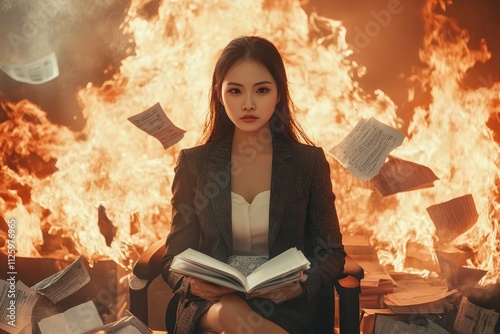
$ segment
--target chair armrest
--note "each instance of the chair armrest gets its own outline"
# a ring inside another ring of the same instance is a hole
[[[344,273],[351,276],[355,277],[358,281],[361,281],[364,277],[364,269],[353,259],[348,255],[346,255],[345,258]]]
[[[360,334],[360,311],[359,306],[360,280],[364,278],[364,269],[353,259],[350,256],[346,255],[344,269],[344,274],[335,281],[334,285],[339,297],[339,308],[340,334],[356,334]]]
[[[338,283],[338,288],[341,289],[341,288],[348,289],[352,289],[359,288],[360,286],[360,281],[355,277],[350,275],[346,275],[348,276],[341,278],[337,280],[336,285],[336,287]]]
[[[166,247],[165,240],[158,240],[143,253],[136,262],[133,268],[133,274],[130,280],[129,285],[130,312],[136,316],[141,321],[148,326],[148,288],[154,279],[161,274],[162,270],[161,263]]]
[[[139,278],[142,279],[152,280],[157,276],[161,274],[162,270],[161,266],[161,262],[166,249],[165,240],[162,239],[157,241],[152,245],[143,253],[141,255],[135,264],[133,268],[133,274]]]

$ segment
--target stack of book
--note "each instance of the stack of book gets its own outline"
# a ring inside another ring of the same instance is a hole
[[[345,247],[346,253],[358,263],[364,270],[364,277],[361,281],[360,308],[383,308],[384,296],[392,292],[397,285],[392,278],[380,264],[375,249],[370,244],[368,236],[343,236],[343,242]]]

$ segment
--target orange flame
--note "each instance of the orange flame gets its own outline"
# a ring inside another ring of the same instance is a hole
[[[30,243],[19,247],[19,256],[43,256],[40,251],[50,235],[70,241],[69,254],[82,254],[90,260],[109,258],[130,268],[135,252],[168,234],[170,183],[178,150],[195,144],[206,114],[210,77],[217,51],[235,36],[246,34],[262,35],[274,41],[286,59],[292,95],[302,113],[301,120],[318,145],[328,150],[341,140],[360,118],[374,116],[380,121],[397,128],[402,126],[394,102],[380,90],[369,98],[353,78],[353,72],[362,75],[365,69],[348,59],[352,52],[345,39],[346,30],[339,21],[324,19],[332,29],[328,44],[309,40],[308,18],[297,1],[253,1],[234,4],[229,1],[163,1],[157,17],[147,20],[137,14],[142,2],[137,0],[130,7],[126,29],[133,34],[136,44],[135,54],[125,59],[116,77],[101,87],[88,86],[79,92],[86,123],[85,129],[78,135],[48,122],[42,112],[26,100],[12,107],[11,119],[0,125],[6,145],[18,141],[18,146],[4,150],[4,157],[15,152],[27,159],[33,151],[47,163],[54,160],[57,170],[49,175],[37,175],[6,164],[2,169],[2,176],[8,181],[0,199],[0,208],[6,217],[15,217],[19,222],[19,233]],[[467,245],[477,252],[470,266],[490,271],[485,281],[500,281],[498,184],[500,151],[485,123],[492,112],[498,112],[500,85],[472,90],[461,89],[460,82],[466,72],[477,60],[486,61],[490,56],[485,44],[482,50],[471,51],[467,47],[467,35],[453,19],[435,13],[436,6],[444,3],[429,0],[422,10],[426,31],[420,57],[431,69],[419,79],[432,88],[433,103],[427,108],[415,108],[406,139],[393,155],[430,167],[440,179],[434,188],[397,194],[383,200],[332,160],[332,178],[344,234],[370,234],[382,264],[400,271],[414,270],[405,265],[408,243],[413,242],[428,248],[434,259],[435,228],[425,209],[432,205],[468,193],[473,195],[480,217],[474,228],[458,238],[454,243]],[[173,123],[187,131],[182,142],[166,150],[155,140],[134,127],[127,118],[156,103],[160,103]],[[97,226],[97,210],[100,204],[106,207],[108,216],[118,228],[114,241],[108,247]],[[36,126],[21,118],[27,110],[37,117]],[[30,200],[23,200],[18,185],[31,189]],[[140,222],[140,231],[135,233],[130,225]],[[454,28],[444,36],[446,26]]]

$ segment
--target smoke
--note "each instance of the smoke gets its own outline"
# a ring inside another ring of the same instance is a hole
[[[39,59],[51,53],[60,51],[68,41],[77,39],[81,42],[82,34],[86,34],[88,38],[96,40],[102,39],[104,32],[113,29],[102,29],[103,25],[109,28],[114,23],[107,19],[114,7],[120,6],[124,1],[97,0],[89,1],[63,0],[0,0],[0,43],[2,47],[0,51],[0,62],[8,64],[25,64]],[[101,34],[96,34],[96,27]],[[79,46],[83,48],[87,46],[83,44]]]
[[[2,62],[12,64],[21,63],[25,63],[36,60],[52,52],[55,49],[58,39],[54,37],[60,32],[63,27],[69,24],[72,19],[72,13],[70,1],[62,0],[51,1],[45,0],[38,1],[32,0],[1,0],[0,22],[2,22],[0,29],[1,42],[3,46],[1,58]],[[67,19],[62,20],[56,20],[63,17]]]
[[[108,80],[118,71],[121,61],[134,51],[133,39],[122,31],[131,0],[90,0],[86,1],[72,0],[0,0],[0,70],[0,96],[12,102],[18,102],[26,98],[46,111],[52,122],[65,125],[75,130],[82,130],[85,121],[76,94],[80,88],[92,83],[97,86]],[[41,73],[55,73],[37,81]],[[24,82],[22,78],[35,78]],[[46,62],[46,58],[51,59],[50,63]]]

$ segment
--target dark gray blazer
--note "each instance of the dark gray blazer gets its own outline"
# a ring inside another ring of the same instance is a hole
[[[342,239],[335,207],[330,176],[330,167],[321,148],[315,147],[275,138],[273,142],[273,152],[268,245],[271,258],[292,247],[296,247],[304,252],[313,265],[307,273],[308,277],[304,284],[307,301],[311,303],[322,284],[333,284],[334,278],[343,272],[345,254],[342,245]],[[214,303],[189,294],[187,281],[182,275],[170,273],[169,269],[173,256],[189,248],[203,252],[217,259],[224,261],[232,254],[231,201],[230,174],[238,172],[239,167],[230,163],[232,138],[222,140],[187,149],[181,150],[175,170],[175,175],[172,185],[172,215],[171,228],[166,241],[166,251],[163,261],[163,277],[175,293],[181,294],[177,319],[176,333],[191,333],[198,317]]]

